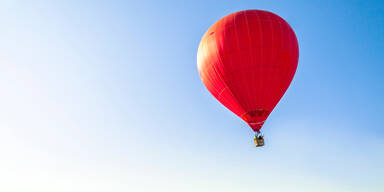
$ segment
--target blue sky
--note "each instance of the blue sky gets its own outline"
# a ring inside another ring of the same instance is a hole
[[[351,192],[358,191],[384,191],[384,166],[384,132],[382,122],[383,117],[384,69],[382,58],[384,51],[384,3],[380,1],[206,1],[156,1],[152,0],[130,1],[0,1],[0,89],[0,191],[7,191],[197,191],[292,191],[296,192],[319,191]],[[227,14],[244,9],[262,9],[274,12],[284,18],[294,29],[299,40],[300,58],[297,73],[289,89],[264,125],[266,144],[265,148],[254,148],[252,130],[212,97],[200,81],[196,66],[196,54],[199,41],[206,30],[216,21]]]

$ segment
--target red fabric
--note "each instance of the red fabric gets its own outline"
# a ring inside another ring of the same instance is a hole
[[[234,113],[247,122],[254,131],[259,131],[272,110],[273,110],[291,83],[297,67],[299,52],[298,43],[294,32],[287,22],[280,17],[270,12],[258,10],[245,10],[228,15],[216,22],[204,35],[199,45],[197,62],[199,74],[203,83],[214,97]]]

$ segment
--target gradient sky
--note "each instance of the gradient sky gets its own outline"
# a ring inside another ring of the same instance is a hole
[[[235,1],[224,0],[218,1],[175,1],[161,0],[116,1],[74,0],[52,1],[2,0],[0,6],[0,191],[13,192],[37,191],[42,192],[77,192],[90,191],[137,192],[158,191],[163,192],[261,191],[272,192],[380,192],[384,191],[384,104],[383,100],[384,88],[384,1],[333,1],[329,0],[307,1],[263,0]],[[253,145],[253,133],[244,122],[216,101],[204,87],[197,73],[196,58],[198,44],[205,31],[216,21],[227,14],[244,9],[264,9],[280,15],[292,26],[298,38],[300,50],[300,60],[296,75],[288,91],[268,119],[263,128],[266,138],[266,147],[257,149]]]

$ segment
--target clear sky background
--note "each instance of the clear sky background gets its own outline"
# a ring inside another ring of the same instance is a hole
[[[81,192],[85,191],[142,192],[152,191],[177,192],[232,192],[236,191],[297,192],[384,192],[384,104],[383,100],[384,88],[384,1],[333,1],[329,0],[307,1],[266,0],[232,1],[227,0],[213,1],[170,1],[166,0],[108,1],[83,0],[42,1],[2,0],[0,7],[0,191],[13,192],[35,191],[42,192]],[[257,149],[253,145],[253,133],[244,122],[216,101],[204,87],[197,73],[196,58],[198,44],[205,31],[216,21],[227,14],[244,9],[264,9],[280,15],[292,26],[298,38],[300,50],[300,59],[296,75],[288,91],[270,116],[263,128],[266,138],[266,147]]]

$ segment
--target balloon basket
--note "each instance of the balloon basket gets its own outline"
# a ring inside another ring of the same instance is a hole
[[[256,135],[254,139],[255,148],[256,147],[260,147],[264,146],[264,137],[261,135]]]

